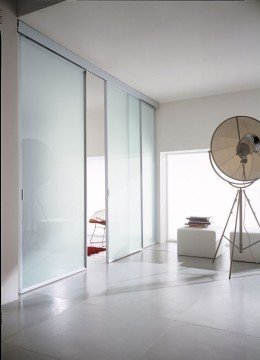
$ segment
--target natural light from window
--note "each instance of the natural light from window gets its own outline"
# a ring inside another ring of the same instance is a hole
[[[211,216],[212,225],[224,228],[226,222],[236,194],[236,189],[216,175],[210,164],[208,151],[204,150],[199,152],[173,153],[167,154],[167,205],[168,241],[176,241],[177,229],[184,226],[189,216]],[[245,191],[257,216],[260,220],[260,180],[258,180]],[[247,203],[245,214],[245,225],[247,230],[251,228],[257,228],[257,223]],[[227,229],[227,234],[234,229],[236,206],[229,223],[231,225]]]

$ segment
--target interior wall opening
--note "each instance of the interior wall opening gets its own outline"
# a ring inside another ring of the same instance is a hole
[[[105,186],[106,182],[105,175],[105,128],[104,89],[104,80],[88,72],[86,78],[86,97],[87,95],[86,108],[86,157],[87,179],[86,177],[87,201],[86,223],[87,225],[87,260],[96,261],[106,261],[106,213],[105,209],[106,199]]]

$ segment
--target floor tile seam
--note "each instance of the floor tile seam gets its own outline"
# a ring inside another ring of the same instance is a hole
[[[195,282],[185,283],[175,284],[171,285],[170,288],[173,288],[186,286],[203,284],[208,283],[213,283],[219,281],[225,281],[228,279],[224,279],[224,278],[222,279],[214,279],[201,282]],[[141,291],[150,290],[154,290],[165,289],[165,286],[161,286],[157,287],[152,287],[138,290]],[[120,283],[128,282],[130,280],[128,279],[124,280],[121,280],[111,284],[112,285],[114,285]],[[141,277],[130,279],[132,280],[141,279],[139,278],[144,278],[142,275]],[[159,274],[155,274],[155,276],[163,274],[164,273],[157,273]],[[154,274],[150,275],[147,276],[154,276]],[[204,275],[207,276],[209,275]],[[169,288],[169,286],[167,287],[168,288]],[[171,282],[170,280],[169,282]],[[95,296],[97,296],[96,294]],[[191,280],[192,282],[192,279]]]
[[[87,269],[85,266],[83,269],[75,273],[73,273],[64,277],[58,279],[47,283],[47,284],[39,286],[34,289],[28,291],[22,294],[20,294],[21,296],[24,295],[31,293],[36,293],[42,289],[43,289],[47,286],[52,286],[59,283],[63,281],[66,281],[70,279],[73,279],[74,276],[77,276],[86,273]]]
[[[179,322],[185,324],[201,327],[218,331],[223,332],[239,335],[251,338],[260,339],[260,336],[247,334],[243,333],[233,330],[229,330],[221,328],[199,324],[194,322],[191,322],[187,320],[178,319],[174,319],[166,317],[161,318],[159,319],[166,319],[170,320],[174,322]]]
[[[138,292],[145,291],[160,290],[164,289],[165,290],[170,288],[171,289],[184,287],[194,285],[194,286],[197,285],[209,284],[221,281],[226,281],[226,279],[218,279],[214,280],[210,280],[199,282],[194,282],[179,284],[175,284],[165,287],[166,286],[148,287],[137,290],[134,291]],[[99,297],[104,295],[97,294],[95,295],[91,295],[91,297]],[[129,293],[126,291],[121,291],[121,295],[123,293]],[[113,295],[115,295],[115,293],[110,294]],[[117,292],[116,294],[118,294]]]
[[[9,346],[10,346],[17,349],[23,350],[30,353],[46,357],[50,359],[57,360],[61,360],[61,359],[45,354],[41,353],[31,350],[29,350],[21,346],[16,345],[5,342],[2,343]]]
[[[166,320],[170,322],[175,321],[177,321],[178,323],[179,320],[172,319],[155,315],[150,315],[141,311],[132,311],[131,313],[139,317],[150,318],[154,319],[155,320],[161,320],[165,321]],[[108,309],[112,311],[117,311],[118,313],[118,307],[116,306],[110,305],[98,304],[91,302],[88,300],[86,300],[86,303],[88,303],[92,305],[99,306],[105,309],[105,310]],[[120,311],[125,313],[125,311],[120,309]]]
[[[67,310],[71,310],[72,307],[71,307],[67,309],[50,317],[40,323],[35,324],[31,326],[25,327],[20,330],[14,334],[13,334],[2,341],[4,343],[14,346],[11,340],[20,334],[22,334],[24,330],[25,331],[31,330],[40,326],[51,320],[55,322],[55,318],[64,314]],[[85,302],[87,306],[87,304],[92,305],[98,308],[100,307],[112,313],[112,312],[116,311],[118,314],[118,309],[117,306],[100,304],[95,303],[88,300],[84,300],[79,303],[74,305],[73,307],[76,307],[81,305]],[[165,321],[165,320],[169,322],[175,321],[175,320],[164,317],[156,316],[143,313],[136,311],[135,310],[135,315],[139,316],[138,317],[142,316],[147,319],[151,318],[157,320],[159,319]],[[119,310],[121,312],[125,314],[125,310]]]
[[[59,297],[44,293],[42,291],[46,290],[49,285],[54,286],[56,282],[57,284],[58,282],[59,281],[52,283],[45,286],[43,286],[39,288],[31,290],[26,293],[22,294],[19,295],[21,300],[23,299],[25,300],[31,296],[35,295],[40,296],[52,298],[57,298],[66,300],[66,298]]]
[[[225,278],[221,278],[219,279],[213,279],[197,282],[192,281],[192,278],[191,280],[188,284],[187,282],[185,283],[173,284],[169,286],[167,286],[167,288],[164,286],[150,287],[146,287],[135,291],[141,292],[142,291],[150,291],[155,290],[153,291],[164,289],[182,288],[183,287],[207,284],[213,284],[217,282],[231,281],[230,280]],[[101,295],[97,294],[95,295],[91,295],[91,297],[96,297]],[[253,274],[249,276],[256,276],[260,275],[260,274]],[[242,277],[235,277],[237,278],[233,278],[233,280],[239,279]],[[123,280],[119,282],[127,282],[127,280]],[[127,293],[127,291],[121,291],[121,293]],[[113,283],[116,284],[117,284],[117,282]]]
[[[237,274],[233,272],[231,278],[231,279],[236,278],[243,277],[247,276],[260,275],[260,263],[259,265],[253,268],[244,270],[240,270],[240,272],[249,272],[248,273],[243,275],[243,273],[241,275]],[[212,269],[204,268],[200,268],[198,269],[206,271],[210,271],[213,273],[210,275],[218,274],[218,273],[222,274],[226,274],[228,280],[229,268],[223,269]],[[185,266],[184,268],[184,266],[178,270],[181,273],[188,270],[190,271],[191,267]],[[253,272],[254,273],[249,273],[251,272]],[[257,271],[259,272],[256,272]]]
[[[217,282],[231,281],[228,279],[223,278],[219,279],[212,279],[204,281],[198,282],[193,282],[192,279],[190,283],[186,283],[174,284],[170,286],[170,288],[174,288],[199,285],[202,284],[209,284]],[[43,296],[48,297],[54,299],[59,299],[66,300],[66,298],[44,294],[38,293],[33,293],[41,296]],[[159,287],[156,287],[140,289],[139,291],[158,290],[165,289],[164,285]],[[71,308],[76,306],[87,300],[83,300],[76,304],[73,304],[67,308],[58,313],[52,316],[55,316],[60,314],[67,310],[71,309]],[[256,276],[260,275],[260,274],[252,274],[249,276]],[[236,277],[232,279],[235,280],[240,278],[242,277]],[[95,298],[98,295],[94,295]],[[247,276],[249,275],[244,275]],[[128,280],[123,280],[126,281]]]
[[[38,289],[34,289],[34,290],[29,291],[23,294],[18,294],[18,299],[15,300],[9,303],[5,304],[1,306],[2,312],[4,312],[6,307],[8,308],[9,307],[13,304],[15,303],[20,304],[22,300],[27,300],[25,299],[29,298],[34,295],[42,295],[46,296],[51,297],[50,295],[42,294],[37,293],[36,290]],[[10,309],[8,310],[12,310],[14,309]],[[14,310],[16,310],[15,308]]]
[[[158,272],[154,274],[149,274],[142,276],[137,276],[135,277],[122,280],[115,281],[115,283],[119,283],[127,281],[131,281],[144,278],[155,276],[166,274],[169,272],[166,271],[162,271],[164,272]]]
[[[2,341],[1,339],[1,343],[8,343],[5,341],[9,341],[10,338],[11,340],[11,338],[19,335],[19,333],[26,329],[28,329],[32,327],[33,326],[29,327],[25,328],[26,327],[19,329],[21,330],[19,330],[15,332],[10,335],[6,336],[5,337]]]
[[[171,285],[172,288],[179,287],[194,285],[209,283],[213,283],[223,281],[230,281],[230,279],[224,277],[219,279],[214,279],[201,282],[197,283],[198,282],[193,283],[195,282],[180,284],[174,284],[172,287]],[[154,276],[162,275],[169,272],[161,272],[163,273],[149,274],[145,276],[141,276],[129,279],[121,280],[117,281],[116,280],[114,284],[123,283],[128,281],[141,279],[144,278],[148,278]],[[255,273],[257,274],[248,274],[231,278],[231,282],[233,280],[239,279],[243,277],[250,276],[260,276],[260,273]],[[210,275],[204,275],[209,277],[211,276],[214,276],[214,274]],[[152,288],[155,289],[160,289],[163,287],[159,287],[157,288]],[[149,289],[143,289],[146,290],[151,290]]]
[[[209,284],[213,284],[217,282],[221,282],[226,281],[228,282],[233,281],[229,279],[215,279],[207,281],[206,281],[198,283],[190,282],[192,283],[185,284],[181,284],[176,286],[172,286],[172,288],[180,288],[193,285],[200,285]],[[197,299],[189,308],[189,311],[197,306],[197,304],[200,300],[201,299]],[[233,278],[233,280],[241,278],[239,277],[235,278]],[[251,276],[255,275],[253,274],[254,275],[249,275]],[[259,274],[254,274],[257,275]]]
[[[135,290],[135,292],[150,291],[164,290],[171,289],[181,288],[189,286],[202,285],[209,284],[213,284],[217,282],[230,281],[229,279],[211,279],[213,280],[208,280],[204,281],[196,282],[191,281],[190,283],[176,284],[171,285],[166,287],[165,286],[149,287],[142,288],[138,290]],[[90,295],[90,299],[98,297],[98,298],[103,296],[102,292],[101,294]],[[121,291],[120,294],[124,294],[128,293],[128,291]],[[109,294],[111,295],[118,295],[118,292],[114,293]],[[89,300],[85,300],[83,301],[87,301]],[[193,306],[195,305],[194,303]]]
[[[163,252],[170,253],[174,253],[175,256],[176,254],[175,250],[163,249],[148,249],[144,251],[150,250],[148,251],[154,251]]]
[[[27,326],[23,327],[19,330],[13,334],[6,337],[3,341],[4,342],[10,345],[12,345],[12,343],[9,344],[7,341],[11,340],[15,337],[20,335],[23,331],[27,331],[32,329],[35,327],[40,326],[47,322],[47,321],[55,319],[58,316],[62,315],[65,311],[70,310],[71,310],[71,308],[82,304],[82,303],[86,301],[87,300],[83,300],[78,303],[73,305],[72,305],[66,309],[65,309],[62,311],[50,316],[39,322],[30,326]],[[95,305],[94,303],[93,305]]]
[[[144,278],[161,275],[162,275],[169,272],[166,271],[162,271],[164,272],[158,272],[154,274],[148,274],[144,276],[139,276],[129,279],[116,281],[115,284],[117,283],[134,280],[142,278]],[[232,278],[235,279],[247,276],[255,276],[260,275],[260,274],[256,273],[258,274],[248,274],[240,276],[234,277]],[[32,294],[42,295],[46,296],[53,297],[53,296],[45,294],[42,294],[36,290]],[[207,281],[208,282],[224,281],[228,279],[222,278],[224,279],[219,279]],[[176,285],[179,286],[193,285],[194,284],[179,284],[181,285]],[[53,298],[58,298],[65,299],[67,298],[55,297]],[[180,270],[185,270],[188,268],[184,268]],[[198,283],[195,283],[194,285],[196,284]],[[213,273],[212,275],[214,275]],[[211,276],[210,274],[209,276]],[[174,287],[176,287],[175,285]]]
[[[134,314],[140,317],[141,316],[148,318],[163,320],[165,320],[169,321],[173,323],[182,323],[195,326],[207,328],[219,331],[231,333],[254,338],[259,339],[260,337],[260,336],[253,335],[247,334],[232,330],[228,330],[205,325],[199,324],[178,318],[175,319],[164,316],[149,315],[141,312],[135,311],[134,310]],[[109,308],[110,310],[114,310],[118,311],[118,310],[117,306],[110,305],[98,304],[93,303],[88,300],[86,300],[86,302],[92,305],[100,306],[104,308]],[[169,326],[172,328],[173,324]]]
[[[44,323],[54,317],[62,313],[67,309],[64,309],[64,310],[53,315],[48,316],[50,317],[45,318],[39,323],[29,326],[22,326],[21,328],[10,335],[6,336],[1,342],[3,341],[3,342],[7,341],[13,337],[17,336],[17,335],[23,331],[28,330],[40,324]],[[29,297],[32,295],[36,295],[34,294],[41,296],[51,298],[56,298],[50,295],[44,294],[35,293],[35,292],[30,295],[27,296]],[[4,327],[4,323],[3,322],[1,326]],[[73,305],[68,308],[68,309],[71,308]],[[20,311],[19,312],[20,314]]]
[[[181,287],[195,285],[211,283],[220,282],[225,282],[223,281],[229,282],[233,280],[240,279],[247,276],[260,276],[260,273],[256,273],[258,274],[250,274],[234,277],[230,279],[226,278],[214,279],[201,282],[193,282],[181,284],[176,284],[176,286],[171,286],[174,287]],[[209,275],[204,275],[207,276]]]
[[[167,329],[163,330],[161,334],[159,335],[157,339],[156,339],[148,346],[147,347],[139,356],[138,358],[141,359],[154,345],[160,341],[160,339],[173,327],[173,323],[172,325],[169,325]]]

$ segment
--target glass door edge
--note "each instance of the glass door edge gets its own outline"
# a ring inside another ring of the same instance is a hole
[[[38,284],[34,285],[24,288],[19,291],[19,294],[23,294],[33,290],[55,282],[66,278],[73,275],[87,270],[85,269],[87,268],[83,267],[81,268],[80,268],[67,274],[63,275],[60,277],[56,277]]]

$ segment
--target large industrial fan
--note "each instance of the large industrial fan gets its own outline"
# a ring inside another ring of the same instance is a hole
[[[259,221],[246,194],[245,189],[260,178],[260,121],[248,116],[235,116],[226,120],[219,125],[213,134],[209,154],[211,164],[215,172],[224,180],[237,189],[236,195],[229,214],[215,254],[212,262],[214,262],[222,240],[226,238],[231,244],[230,260],[229,279],[231,278],[232,265],[235,246],[241,254],[245,250],[260,242],[260,239],[248,245],[244,246],[243,241],[243,229],[244,219],[243,204],[247,202],[259,227],[260,227]],[[234,234],[232,240],[225,236],[225,232],[236,204],[237,204]],[[238,244],[236,244],[236,234],[238,234]]]

